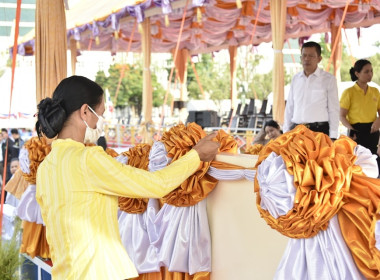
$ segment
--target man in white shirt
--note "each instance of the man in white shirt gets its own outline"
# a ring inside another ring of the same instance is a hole
[[[299,124],[303,124],[313,131],[322,132],[334,139],[338,138],[339,114],[339,102],[336,78],[334,76],[318,67],[318,63],[322,60],[321,53],[321,47],[318,43],[310,41],[303,44],[301,51],[301,59],[303,71],[298,73],[293,77],[286,105],[285,112],[283,131],[286,132],[292,129]]]

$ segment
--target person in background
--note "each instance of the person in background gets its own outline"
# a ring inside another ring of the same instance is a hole
[[[50,247],[52,262],[52,279],[58,280],[89,279],[107,279],[118,280],[138,277],[137,272],[122,244],[119,233],[117,216],[118,204],[118,197],[135,197],[158,198],[164,196],[176,188],[199,168],[201,161],[211,161],[218,151],[220,143],[213,141],[217,133],[210,134],[202,139],[186,154],[165,168],[155,172],[151,172],[121,164],[109,155],[99,146],[85,146],[84,143],[95,143],[102,132],[103,115],[105,111],[104,92],[98,84],[84,77],[72,76],[61,81],[55,90],[52,98],[45,98],[38,105],[36,129],[38,135],[57,139],[52,142],[52,148],[37,170],[36,199],[40,206],[42,217],[46,226],[46,236]]]
[[[19,201],[15,196],[10,193],[7,193],[5,203],[11,205],[15,207],[17,207],[19,203]],[[12,178],[19,167],[19,159],[17,158],[12,158],[10,162],[10,170],[12,177],[10,178]]]
[[[11,128],[11,134],[14,142],[13,149],[14,155],[12,156],[19,156],[19,152],[22,147],[24,144],[24,142],[20,136],[18,129],[13,128],[12,130]]]
[[[336,79],[334,76],[318,67],[319,62],[322,60],[321,51],[321,47],[318,43],[310,41],[303,44],[301,51],[301,59],[303,71],[298,73],[293,77],[286,105],[285,112],[283,129],[285,133],[299,124],[303,124],[310,129],[317,132],[322,132],[330,136],[330,138],[335,139],[338,137],[339,116],[339,99]]]
[[[282,134],[282,131],[279,125],[276,121],[272,120],[271,120],[267,122],[266,122],[264,126],[257,136],[255,138],[252,144],[260,144],[264,145],[268,143],[270,140],[274,140],[275,139]]]
[[[1,145],[3,161],[3,168],[6,168],[6,182],[8,182],[11,177],[10,168],[10,162],[12,158],[17,157],[19,156],[17,154],[16,156],[13,148],[14,144],[14,142],[13,140],[9,138],[8,131],[7,129],[3,128],[1,131],[2,136],[3,140],[2,139]],[[7,152],[7,163],[5,167],[5,156]],[[7,151],[8,149],[8,153]]]
[[[380,155],[379,129],[378,122],[375,122],[380,114],[380,94],[377,88],[369,86],[368,83],[372,80],[373,74],[373,69],[370,61],[365,59],[361,59],[355,62],[355,66],[350,68],[350,74],[352,81],[356,81],[354,85],[343,92],[340,101],[340,120],[344,126],[348,128],[350,137],[359,144],[369,149],[374,154]],[[380,162],[379,157],[377,158],[380,171]]]

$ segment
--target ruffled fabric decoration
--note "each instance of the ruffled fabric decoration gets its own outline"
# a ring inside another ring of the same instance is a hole
[[[29,183],[25,180],[23,176],[23,172],[21,168],[19,168],[8,182],[5,187],[5,191],[6,191],[11,194],[17,199],[21,199],[21,197],[24,192],[27,188]],[[21,154],[20,157],[21,159]]]
[[[44,138],[33,137],[25,143],[25,149],[21,149],[19,157],[20,163],[20,169],[22,170],[24,179],[29,183],[29,185],[21,197],[17,212],[22,216],[19,218],[23,219],[23,227],[22,242],[20,248],[20,253],[25,253],[32,257],[39,256],[43,258],[50,258],[50,253],[49,246],[46,239],[46,229],[43,223],[39,206],[35,198],[35,193],[36,175],[39,164],[40,164],[51,150],[51,144]]]
[[[210,166],[214,165],[212,171],[222,177],[226,169],[229,178],[254,178],[254,170],[245,170],[241,167],[217,162],[211,163],[202,163],[194,175],[160,201],[156,199],[149,199],[147,210],[139,214],[133,214],[122,212],[119,219],[119,224],[122,241],[141,276],[135,279],[193,279],[206,280],[210,279],[211,263],[211,242],[206,209],[206,197],[216,185],[217,179],[208,174]],[[201,127],[193,123],[187,126],[181,125],[174,127],[164,134],[161,142],[155,142],[150,150],[148,168],[152,172],[163,168],[189,151],[205,134]],[[237,142],[224,131],[220,131],[216,137],[221,144],[220,151],[224,152],[237,153]],[[142,152],[141,146],[127,154],[129,164],[135,161],[134,157],[145,158],[147,153]]]
[[[296,279],[375,279],[379,278],[379,251],[376,247],[376,225],[380,208],[380,180],[368,177],[364,174],[376,175],[377,166],[375,159],[364,149],[345,136],[333,142],[325,134],[312,132],[303,126],[299,126],[267,144],[259,155],[257,175],[255,179],[255,191],[257,195],[257,206],[262,216],[270,226],[291,239],[276,274],[276,279]]]
[[[247,154],[258,155],[261,151],[263,149],[264,145],[260,144],[255,144],[251,146],[244,152]]]
[[[127,158],[128,165],[141,169],[148,170],[149,157],[150,145],[146,144],[139,144],[120,155],[125,158],[119,158],[120,160]],[[147,207],[148,199],[146,198],[135,198],[119,197],[119,210],[129,213],[136,214],[145,212]]]
[[[51,150],[51,145],[47,143],[46,138],[42,137],[41,138],[33,137],[25,143],[25,149],[20,155],[20,166],[23,171],[23,175],[26,181],[31,184],[36,184],[36,176],[37,170],[39,165],[50,152]],[[29,166],[26,165],[29,160]],[[27,155],[25,150],[27,151]]]
[[[163,198],[163,202],[172,205],[180,207],[193,205],[207,197],[207,196],[215,187],[217,183],[216,179],[210,176],[207,172],[211,164],[210,162],[201,162],[199,169],[176,189]],[[200,126],[194,123],[191,123],[186,126],[181,124],[172,128],[163,134],[162,141],[166,148],[168,158],[169,157],[174,161],[185,154],[202,138],[206,135]],[[237,149],[237,144],[233,137],[222,130],[219,130],[216,138],[220,144],[219,152],[223,152],[236,153]]]
[[[17,208],[17,216],[21,219],[25,221],[32,222],[36,222],[34,223],[45,225],[42,218],[41,211],[39,205],[36,200],[36,185],[32,184],[34,185],[29,185],[29,186],[23,194],[21,198],[20,202]]]

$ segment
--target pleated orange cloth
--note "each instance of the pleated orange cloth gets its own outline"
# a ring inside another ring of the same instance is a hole
[[[20,249],[20,253],[25,253],[29,255],[33,258],[36,256],[39,256],[43,258],[50,258],[50,253],[49,246],[46,239],[46,230],[43,225],[25,221],[23,221],[23,226],[22,241]],[[39,164],[43,161],[46,156],[51,150],[51,146],[48,140],[44,138],[33,137],[25,143],[25,147],[28,151],[29,155],[30,165],[29,164],[30,173],[22,173],[22,175],[26,181],[30,184],[36,184],[36,175]]]
[[[8,182],[5,187],[5,190],[13,195],[18,199],[20,199],[22,195],[25,191],[29,184],[24,178],[23,175],[22,170],[19,168]]]
[[[194,205],[205,198],[215,187],[217,183],[216,179],[207,174],[207,172],[211,164],[210,162],[202,162],[198,170],[176,189],[163,198],[163,202],[172,205],[179,207],[185,207]],[[185,154],[202,138],[207,135],[200,126],[194,123],[191,123],[186,126],[181,124],[172,128],[167,132],[165,132],[161,140],[164,144],[167,150],[168,156],[172,158],[172,162],[176,160]],[[233,137],[222,130],[219,130],[216,139],[220,144],[219,152],[223,152],[236,153],[237,149],[237,144]]]
[[[251,146],[244,152],[247,154],[258,155],[261,151],[263,149],[264,145],[260,144],[255,144]]]
[[[367,279],[380,279],[380,253],[375,247],[374,231],[376,222],[379,218],[380,204],[380,180],[367,177],[362,171],[360,166],[354,165],[356,158],[354,151],[356,143],[349,138],[343,136],[333,143],[326,134],[313,132],[301,125],[290,132],[282,135],[265,146],[259,155],[257,166],[272,152],[282,156],[288,172],[294,176],[294,185],[296,192],[294,206],[287,214],[276,219],[260,207],[261,200],[259,191],[260,187],[256,178],[255,181],[255,191],[257,195],[257,206],[262,216],[270,226],[286,236],[293,238],[306,238],[314,236],[321,230],[325,230],[330,219],[337,213],[342,233],[346,243],[350,250],[357,266]]]
[[[128,157],[128,165],[141,169],[148,170],[149,159],[149,155],[151,147],[149,144],[138,144],[127,151],[121,154]],[[137,198],[119,197],[118,201],[120,210],[129,213],[134,214],[138,214],[143,213],[146,211],[149,198]]]
[[[29,167],[30,171],[30,173],[23,173],[25,180],[31,184],[36,184],[36,176],[37,170],[39,165],[50,152],[51,150],[51,146],[47,139],[43,137],[39,138],[37,137],[33,137],[26,142],[24,146],[28,150],[30,163]]]
[[[28,254],[29,256],[33,258],[37,256],[47,259],[50,258],[50,251],[49,246],[46,239],[46,227],[41,224],[32,223],[32,222],[23,221],[22,225],[23,229],[22,240],[20,248],[20,252]]]

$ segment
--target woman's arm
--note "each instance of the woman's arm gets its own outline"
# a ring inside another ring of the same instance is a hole
[[[211,140],[216,135],[212,134],[202,139],[194,146],[192,150],[171,164],[159,171],[151,172],[125,165],[118,162],[114,159],[106,154],[103,150],[98,147],[91,148],[87,155],[86,163],[87,177],[89,181],[89,186],[94,191],[110,195],[129,197],[156,198],[164,196],[176,188],[199,168],[201,160],[206,161],[212,160],[218,151],[219,143]]]
[[[374,121],[371,127],[371,133],[378,131],[379,131],[380,127],[380,109],[378,109],[377,119]]]
[[[351,130],[355,130],[354,129],[347,119],[348,109],[347,109],[340,107],[340,120],[342,124],[346,127]]]

